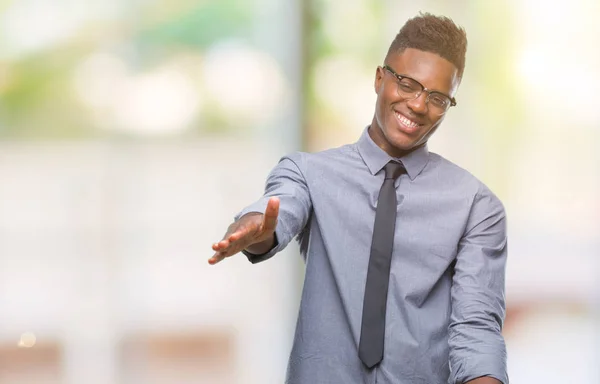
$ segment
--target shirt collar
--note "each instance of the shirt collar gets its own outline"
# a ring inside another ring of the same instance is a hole
[[[372,174],[375,175],[391,160],[397,160],[401,161],[405,168],[410,179],[413,180],[420,174],[428,162],[429,158],[429,152],[426,144],[406,155],[399,158],[394,158],[390,156],[373,141],[368,132],[369,128],[367,125],[356,145],[361,156]]]

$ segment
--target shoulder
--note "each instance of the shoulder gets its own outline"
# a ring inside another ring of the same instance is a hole
[[[333,164],[340,164],[338,163],[354,159],[359,159],[359,155],[355,144],[349,144],[316,152],[307,152],[299,151],[291,153],[282,157],[280,162],[289,162],[293,163],[301,170],[325,168]]]
[[[504,207],[501,201],[495,193],[483,182],[470,172],[458,165],[436,153],[430,153],[430,158],[428,168],[433,172],[441,190],[451,191],[459,193],[464,196],[468,196],[471,200],[472,204],[482,204],[487,205],[492,209],[504,212]]]

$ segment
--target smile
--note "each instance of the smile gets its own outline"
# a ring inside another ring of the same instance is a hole
[[[418,123],[409,119],[403,115],[398,112],[394,111],[395,114],[397,119],[400,123],[402,127],[403,128],[411,133],[417,130],[417,129],[422,125]]]

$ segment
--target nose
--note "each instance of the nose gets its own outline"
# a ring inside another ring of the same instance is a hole
[[[407,101],[407,104],[411,110],[418,114],[424,114],[428,111],[427,100],[428,94],[425,92],[421,92],[416,98]]]

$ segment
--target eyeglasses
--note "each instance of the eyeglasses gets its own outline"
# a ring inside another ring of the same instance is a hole
[[[397,90],[400,97],[410,100],[413,100],[419,97],[425,91],[427,94],[426,102],[432,112],[438,115],[442,115],[446,113],[451,106],[456,106],[456,100],[452,97],[440,92],[427,89],[419,82],[407,76],[397,74],[392,68],[386,65],[382,67],[388,71],[398,79],[398,86]]]

